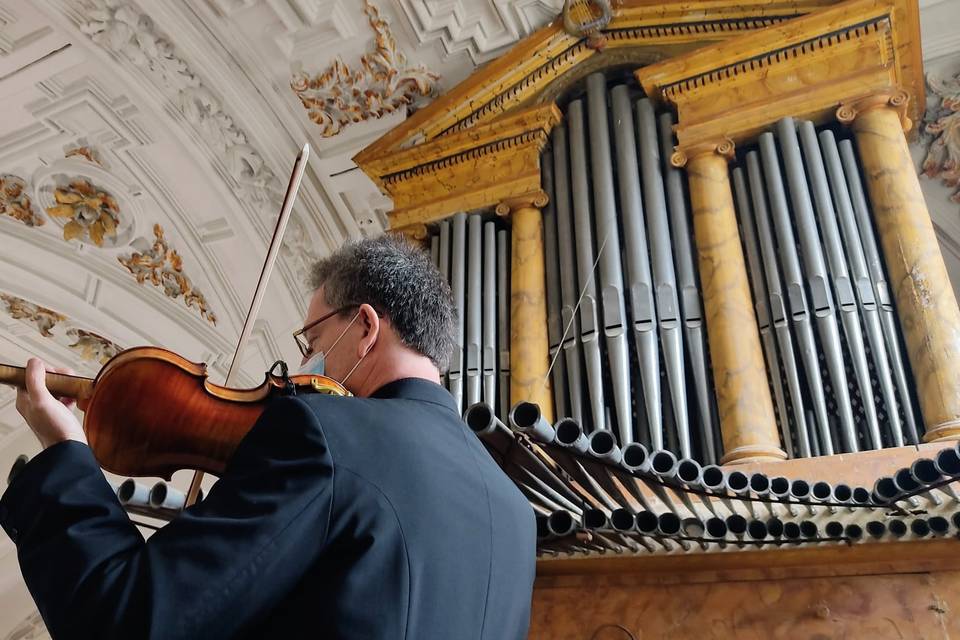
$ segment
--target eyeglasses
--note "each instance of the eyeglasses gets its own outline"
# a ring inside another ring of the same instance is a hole
[[[310,356],[312,351],[310,343],[305,334],[305,332],[333,316],[352,308],[359,307],[359,304],[352,304],[341,307],[326,314],[304,326],[292,334],[302,355],[306,357]]]

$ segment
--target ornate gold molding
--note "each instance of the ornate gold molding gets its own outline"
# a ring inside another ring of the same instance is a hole
[[[45,225],[45,220],[37,214],[27,190],[26,182],[20,177],[10,174],[2,174],[0,178],[0,215],[5,215],[31,227]]]
[[[926,115],[921,133],[927,137],[926,144],[927,152],[922,165],[922,173],[930,178],[940,178],[944,185],[952,190],[951,199],[955,202],[960,202],[960,72],[948,80],[932,75],[928,75],[927,82],[931,92],[939,98],[939,104]]]
[[[81,360],[104,364],[123,349],[110,340],[94,332],[74,326],[65,326],[73,323],[65,315],[11,294],[0,293],[0,300],[3,304],[4,310],[10,317],[33,327],[44,337],[53,340],[70,349],[77,352]]]
[[[370,163],[367,169],[384,192],[393,199],[395,209],[387,214],[391,228],[404,228],[414,224],[427,224],[455,212],[495,207],[502,202],[525,198],[535,198],[540,193],[539,156],[551,129],[561,118],[559,110],[551,103],[518,111],[486,124],[408,149]]]
[[[901,89],[891,89],[879,92],[858,99],[842,103],[836,111],[836,119],[847,126],[852,125],[859,115],[875,108],[888,107],[893,108],[899,116],[904,132],[910,131],[914,124],[907,114],[910,97],[908,93]]]
[[[208,304],[204,295],[196,289],[183,271],[183,263],[182,258],[177,251],[170,248],[161,225],[155,224],[153,228],[155,239],[153,246],[118,257],[118,261],[134,276],[139,284],[145,284],[148,280],[153,286],[158,288],[168,297],[174,299],[182,296],[187,307],[196,308],[200,315],[215,326],[218,318],[208,308]]]
[[[434,96],[439,76],[422,65],[408,66],[406,58],[398,49],[388,22],[380,16],[379,9],[367,0],[363,0],[363,10],[375,35],[375,49],[361,56],[359,69],[354,71],[338,56],[328,68],[312,77],[302,71],[294,75],[290,86],[306,109],[311,120],[320,126],[320,136],[333,137],[349,124],[385,115],[414,102],[417,97]]]
[[[47,308],[6,293],[0,293],[0,300],[4,303],[7,314],[14,319],[33,325],[43,337],[53,337],[52,330],[59,324],[67,320],[66,316]]]

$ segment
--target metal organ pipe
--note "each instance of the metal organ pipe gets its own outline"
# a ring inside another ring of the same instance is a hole
[[[580,339],[583,352],[591,410],[589,414],[594,429],[606,429],[605,419],[602,366],[599,340],[601,329],[594,267],[595,261],[586,152],[586,137],[584,128],[583,107],[581,100],[574,100],[568,106],[569,140],[571,191],[575,228],[576,256],[579,290],[577,301],[579,305]],[[600,243],[600,250],[606,251],[606,244]]]
[[[820,375],[820,367],[815,339],[813,334],[803,275],[796,249],[796,244],[775,142],[772,133],[760,134],[759,142],[764,178],[770,203],[770,211],[780,251],[780,257],[787,294],[789,312],[799,345],[808,390],[812,398],[813,409],[820,437],[820,447],[822,455],[833,455],[834,449],[829,427],[825,396]]]
[[[862,400],[861,404],[873,449],[881,449],[882,445],[866,354],[863,347],[864,340],[856,302],[847,266],[847,259],[841,241],[837,218],[827,180],[824,164],[813,123],[808,120],[799,123],[799,132],[806,166],[831,278],[837,297],[838,309],[854,371]],[[856,433],[852,430],[847,436],[856,442]]]
[[[648,232],[650,238],[658,325],[671,401],[681,457],[691,457],[691,441],[688,423],[685,374],[680,314],[663,181],[661,173],[656,121],[651,100],[641,99],[636,104],[637,117],[636,126],[643,183],[644,203]]]
[[[663,449],[663,429],[661,416],[659,353],[656,332],[657,320],[640,188],[640,182],[629,89],[625,84],[614,88],[611,93],[617,157],[617,169],[624,240],[632,329],[638,360],[643,402],[651,447],[656,450]]]
[[[555,414],[562,416],[570,415],[567,405],[567,386],[565,370],[565,360],[558,357],[563,330],[561,322],[561,296],[560,273],[561,267],[558,256],[558,241],[555,200],[554,171],[551,149],[546,149],[541,161],[541,171],[544,190],[550,198],[543,210],[543,229],[545,264],[547,315],[547,327],[552,386],[555,406]]]
[[[626,312],[623,294],[623,281],[621,267],[621,251],[615,199],[607,106],[606,78],[601,72],[587,77],[587,92],[590,139],[590,155],[598,254],[597,258],[600,276],[603,326],[609,371],[613,392],[616,422],[622,446],[633,440],[631,414],[629,360],[626,338]],[[598,416],[603,424],[604,414]]]
[[[779,120],[776,127],[786,171],[794,218],[797,228],[806,271],[806,281],[811,293],[815,319],[841,422],[842,433],[846,451],[855,452],[859,450],[843,362],[839,331],[836,321],[833,296],[829,285],[827,272],[802,161],[795,123],[791,117]]]
[[[680,170],[671,164],[670,160],[673,150],[673,114],[666,112],[659,115],[658,124],[662,164],[664,173],[677,280],[679,285],[679,300],[684,329],[685,344],[690,362],[699,412],[699,422],[704,464],[714,464],[718,461],[719,433],[714,417],[713,402],[706,351],[706,339],[703,329],[703,313],[695,266],[693,237],[688,220],[688,209]]]

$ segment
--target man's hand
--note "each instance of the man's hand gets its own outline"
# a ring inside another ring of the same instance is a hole
[[[18,389],[16,404],[17,411],[23,416],[44,449],[65,440],[74,440],[86,443],[86,437],[81,425],[71,410],[75,400],[67,398],[54,398],[46,387],[45,375],[47,371],[69,375],[75,373],[69,369],[46,368],[45,364],[38,358],[30,358],[26,368],[26,390]]]

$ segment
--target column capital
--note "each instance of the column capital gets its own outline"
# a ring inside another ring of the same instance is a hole
[[[415,223],[400,227],[389,229],[389,232],[402,235],[409,239],[418,243],[424,243],[428,237],[428,231],[426,225],[421,223]]]
[[[907,114],[907,108],[911,95],[905,90],[898,88],[892,88],[886,90],[841,103],[836,112],[836,119],[847,126],[852,126],[860,115],[877,108],[888,108],[894,110],[899,118],[904,132],[908,132],[914,124]]]
[[[498,216],[507,217],[519,209],[524,208],[533,208],[540,209],[546,206],[549,201],[549,196],[543,190],[538,190],[523,195],[503,200],[496,205],[495,212]]]
[[[715,154],[725,158],[728,162],[733,160],[735,155],[735,145],[732,139],[725,137],[715,139],[690,145],[676,147],[674,152],[671,156],[670,161],[673,166],[680,168],[684,167],[690,160],[696,157],[708,154]]]

